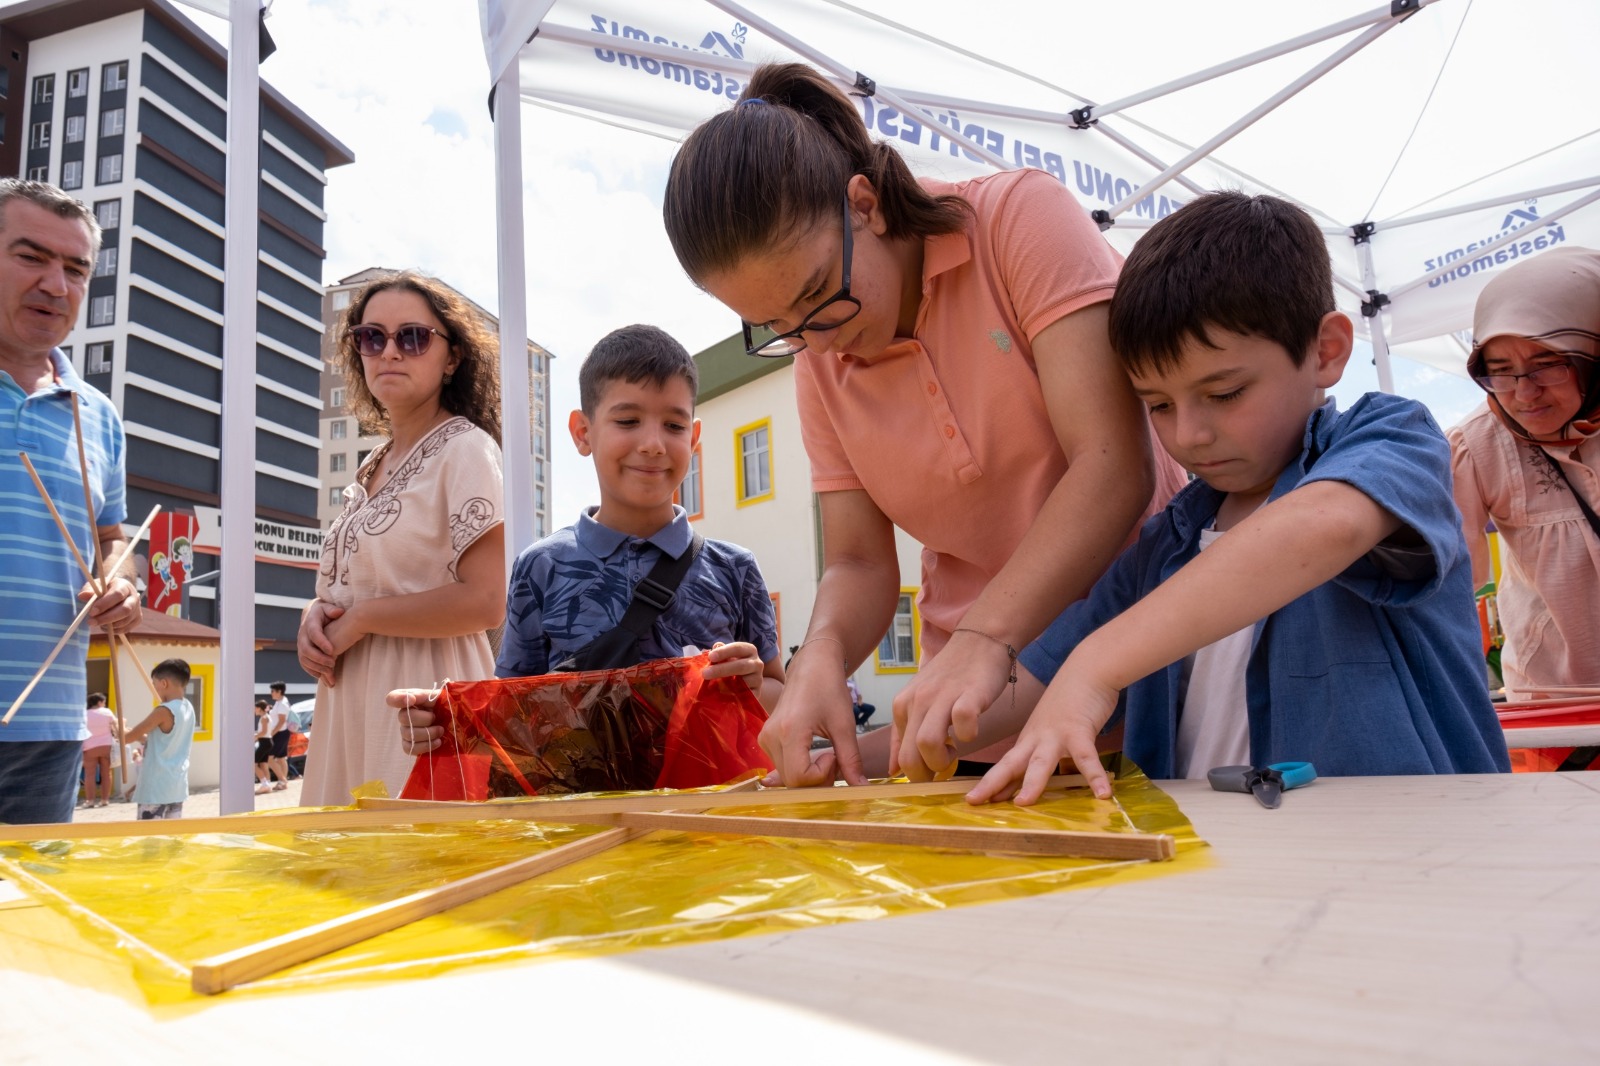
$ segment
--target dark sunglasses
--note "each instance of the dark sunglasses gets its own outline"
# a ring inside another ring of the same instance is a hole
[[[419,356],[427,352],[431,346],[433,335],[449,340],[439,330],[420,325],[405,325],[391,334],[374,325],[360,325],[350,329],[349,333],[360,355],[374,358],[382,356],[391,337],[399,354],[406,356]]]
[[[836,329],[853,319],[861,309],[860,302],[850,293],[852,265],[852,232],[849,213],[849,202],[846,196],[843,208],[843,230],[841,288],[810,312],[794,330],[770,336],[757,343],[750,323],[741,321],[747,355],[772,358],[796,355],[807,347],[803,334],[809,331],[823,332]]]

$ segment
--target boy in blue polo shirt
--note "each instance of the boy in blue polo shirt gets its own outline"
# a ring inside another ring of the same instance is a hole
[[[1325,238],[1303,210],[1276,198],[1225,192],[1201,197],[1152,228],[1127,259],[1110,310],[1110,336],[1165,448],[1195,476],[1081,601],[1070,606],[1022,656],[1016,707],[1028,717],[1015,746],[968,795],[976,803],[1014,795],[1018,803],[1033,803],[1061,758],[1072,758],[1101,798],[1112,790],[1096,756],[1096,736],[1117,716],[1125,723],[1123,750],[1153,778],[1204,777],[1213,766],[1306,760],[1325,776],[1506,771],[1508,754],[1486,690],[1467,550],[1451,495],[1449,447],[1424,406],[1395,396],[1368,393],[1342,414],[1322,393],[1339,380],[1352,349],[1352,324],[1335,309]],[[953,726],[958,742],[977,733],[975,715],[965,721],[912,723],[900,759],[944,764],[945,733]],[[1005,696],[984,716],[1011,716]]]
[[[571,412],[568,427],[579,452],[595,462],[601,503],[584,511],[577,522],[526,548],[515,561],[509,584],[505,630],[496,664],[497,677],[518,677],[582,668],[597,639],[616,629],[638,585],[666,555],[676,560],[692,548],[693,532],[684,509],[672,500],[688,469],[701,426],[693,414],[699,374],[691,356],[677,341],[655,326],[633,325],[611,332],[594,347],[579,371],[581,409]],[[706,677],[741,676],[769,711],[781,692],[783,678],[772,602],[752,553],[736,545],[706,538],[681,580],[672,599],[637,646],[637,662],[682,655],[685,647],[712,650]],[[414,706],[427,695],[403,689],[388,698],[399,710],[405,751],[420,755],[437,747],[442,732],[425,706]]]

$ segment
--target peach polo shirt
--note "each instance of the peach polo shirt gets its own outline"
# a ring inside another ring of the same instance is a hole
[[[956,183],[923,180],[929,193],[956,193],[971,203],[976,218],[961,232],[928,238],[924,250],[922,296],[913,338],[900,338],[871,364],[841,353],[828,357],[802,356],[795,364],[798,409],[815,492],[864,489],[891,521],[923,544],[920,606],[924,662],[938,652],[967,610],[1011,556],[1069,465],[1050,424],[1031,343],[1045,328],[1072,312],[1110,299],[1122,262],[1069,191],[1041,170],[1019,170]],[[1161,509],[1186,479],[1181,469],[1157,446],[1157,488],[1147,515]]]

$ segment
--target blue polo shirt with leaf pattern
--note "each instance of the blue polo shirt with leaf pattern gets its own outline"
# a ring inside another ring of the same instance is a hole
[[[619,623],[637,583],[652,570],[664,552],[678,559],[694,536],[684,509],[675,505],[673,521],[644,540],[606,527],[593,518],[597,508],[587,508],[574,526],[565,527],[522,551],[514,565],[508,589],[506,627],[495,671],[500,678],[541,675]],[[650,639],[641,642],[642,661],[680,656],[685,645],[708,651],[715,643],[750,642],[767,662],[779,656],[773,605],[753,554],[737,545],[708,538],[680,584],[672,604],[656,619]]]

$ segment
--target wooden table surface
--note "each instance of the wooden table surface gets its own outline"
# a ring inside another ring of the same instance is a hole
[[[1198,781],[1165,784],[1214,849],[1214,866],[1192,874],[916,916],[577,961],[463,969],[442,978],[363,985],[296,995],[228,997],[178,1011],[157,1011],[34,972],[0,970],[0,1057],[7,1062],[468,1062],[631,1063],[935,1061],[1215,1063],[1219,1062],[1600,1062],[1600,773],[1324,780],[1286,795],[1281,810],[1265,811],[1248,795],[1213,793]],[[0,909],[0,959],[11,933]]]

